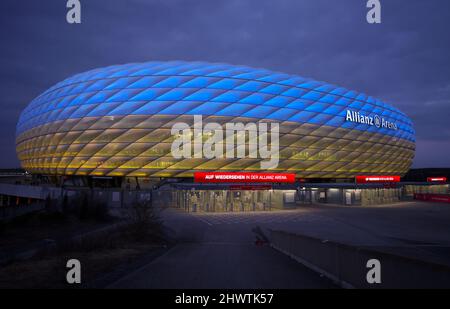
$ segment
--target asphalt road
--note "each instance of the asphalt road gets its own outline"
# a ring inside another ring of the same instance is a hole
[[[110,287],[131,288],[321,288],[334,287],[332,283],[284,255],[267,246],[256,246],[253,228],[259,225],[267,234],[270,229],[277,229],[358,246],[372,247],[394,253],[450,265],[450,206],[446,204],[417,202],[405,202],[391,205],[364,207],[332,206],[310,206],[288,211],[245,213],[212,213],[190,214],[169,210],[163,213],[166,224],[172,229],[179,243],[165,254],[115,283]]]
[[[234,288],[251,289],[264,288],[268,289],[283,288],[297,289],[306,288],[337,288],[330,281],[305,267],[283,254],[278,252],[267,245],[259,246],[254,243],[256,238],[252,230],[257,224],[211,224],[202,215],[181,213],[173,210],[166,210],[163,214],[164,221],[173,231],[179,243],[164,254],[109,286],[111,288],[172,288],[176,289],[205,288],[229,289]],[[274,214],[263,214],[263,216],[269,216]],[[246,214],[251,217],[256,214]]]

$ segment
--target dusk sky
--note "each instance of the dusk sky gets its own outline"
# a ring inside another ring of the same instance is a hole
[[[1,91],[0,134],[1,168],[20,167],[15,151],[15,128],[20,113],[31,100],[54,84],[71,75],[94,68],[116,64],[157,60],[195,60],[243,65],[289,73],[324,81],[369,94],[395,106],[412,118],[416,132],[417,150],[413,167],[450,167],[450,0],[382,0],[382,24],[372,26],[366,22],[366,0],[138,0],[119,1],[82,0],[82,24],[70,24],[66,22],[66,0],[1,0],[0,5],[0,39]]]

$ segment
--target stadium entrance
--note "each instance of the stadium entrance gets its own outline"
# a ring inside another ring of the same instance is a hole
[[[173,190],[173,198],[175,206],[188,212],[237,212],[266,211],[277,210],[295,207],[295,190],[274,190],[269,186],[232,186],[228,188],[195,189]]]

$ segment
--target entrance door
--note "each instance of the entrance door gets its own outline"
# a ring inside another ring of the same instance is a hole
[[[345,204],[348,205],[352,205],[352,196],[351,192],[346,191],[345,196]]]

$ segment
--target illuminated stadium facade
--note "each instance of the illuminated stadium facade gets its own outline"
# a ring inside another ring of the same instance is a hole
[[[156,177],[193,177],[195,172],[254,172],[293,173],[300,178],[322,178],[347,179],[362,175],[404,175],[410,168],[415,152],[415,133],[410,119],[399,110],[367,95],[329,84],[302,77],[233,65],[175,61],[171,62],[153,62],[119,65],[96,69],[73,76],[55,85],[34,99],[21,114],[17,127],[16,140],[17,153],[23,167],[30,173],[49,175]],[[231,157],[213,158],[198,157],[186,158],[174,158],[170,148],[176,138],[171,130],[177,122],[192,124],[195,115],[201,115],[204,123],[279,123],[279,154],[277,167],[261,169],[261,158],[250,157],[240,158]]]

